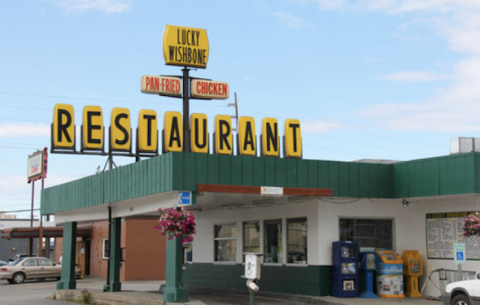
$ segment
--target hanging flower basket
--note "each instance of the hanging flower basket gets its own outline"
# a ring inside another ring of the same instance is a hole
[[[192,211],[188,211],[184,206],[180,209],[172,208],[160,208],[159,210],[160,214],[159,223],[155,228],[160,230],[161,235],[168,236],[168,240],[172,240],[174,236],[175,237],[180,238],[184,244],[185,243],[193,241],[193,235],[196,234],[195,225],[195,218]]]
[[[464,237],[479,236],[480,236],[480,219],[479,215],[475,214],[471,214],[467,216],[466,216],[462,222],[462,228],[464,232]]]

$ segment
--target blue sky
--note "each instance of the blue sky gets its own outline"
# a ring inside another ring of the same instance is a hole
[[[190,75],[228,82],[232,93],[229,100],[191,101],[190,112],[208,114],[211,134],[215,114],[234,115],[234,109],[226,104],[234,102],[233,92],[237,93],[240,116],[254,116],[258,127],[263,117],[277,117],[281,126],[286,118],[301,119],[304,158],[343,161],[366,159],[408,160],[448,155],[450,139],[461,136],[474,137],[479,130],[480,66],[480,2],[475,0],[353,0],[217,1],[77,0],[2,0],[0,4],[0,164],[0,210],[8,211],[30,209],[31,189],[26,177],[28,155],[50,145],[50,127],[55,103],[72,104],[75,108],[75,122],[80,125],[84,105],[99,105],[104,110],[104,126],[109,126],[109,115],[113,107],[126,107],[131,111],[133,128],[137,127],[136,117],[141,109],[156,109],[162,129],[165,111],[181,111],[181,100],[140,93],[141,75],[181,75],[180,67],[166,66],[163,59],[162,38],[166,24],[207,29],[210,51],[207,68],[190,71]],[[106,157],[50,154],[46,187],[94,174],[98,166],[104,168]],[[134,162],[132,158],[115,158],[118,165]],[[40,205],[40,195],[36,193],[35,208]]]

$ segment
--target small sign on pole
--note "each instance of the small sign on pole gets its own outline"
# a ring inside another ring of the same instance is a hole
[[[458,276],[457,280],[460,281],[462,280],[462,266],[466,261],[466,247],[464,242],[455,242],[454,245],[454,261],[458,266]]]
[[[455,242],[454,245],[454,258],[455,264],[464,264],[466,261],[466,257],[465,253],[466,247],[464,242]]]

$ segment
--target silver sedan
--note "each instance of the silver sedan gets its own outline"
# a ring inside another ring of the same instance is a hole
[[[23,283],[25,279],[36,279],[55,278],[60,279],[61,275],[61,265],[58,264],[47,258],[39,257],[27,257],[16,260],[5,266],[0,266],[0,279],[4,279],[13,284]],[[81,271],[78,267],[75,269],[76,276],[80,275]]]

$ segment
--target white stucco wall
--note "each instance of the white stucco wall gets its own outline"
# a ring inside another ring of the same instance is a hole
[[[421,254],[423,265],[423,275],[420,279],[420,290],[431,271],[439,268],[450,269],[458,269],[453,260],[441,259],[428,259],[426,251],[426,213],[437,213],[471,211],[477,209],[476,196],[470,196],[457,196],[433,198],[408,198],[411,204],[407,207],[403,207],[402,199],[362,199],[356,200],[351,198],[341,199],[331,198],[327,200],[312,199],[304,202],[286,202],[282,204],[265,207],[244,206],[233,209],[222,208],[204,209],[195,213],[197,225],[197,234],[193,243],[193,262],[210,263],[214,262],[214,224],[237,222],[237,242],[236,263],[242,263],[243,236],[242,222],[252,220],[259,220],[261,226],[260,237],[263,242],[263,220],[282,218],[283,222],[284,246],[286,250],[286,238],[285,231],[287,218],[307,217],[308,227],[308,265],[331,265],[332,242],[339,240],[339,218],[393,219],[393,245],[395,251],[401,256],[405,250],[417,250]],[[462,270],[480,271],[480,261],[467,261]],[[425,291],[428,296],[440,296],[439,292],[432,283],[428,283]],[[438,275],[434,273],[435,285],[439,286]]]

